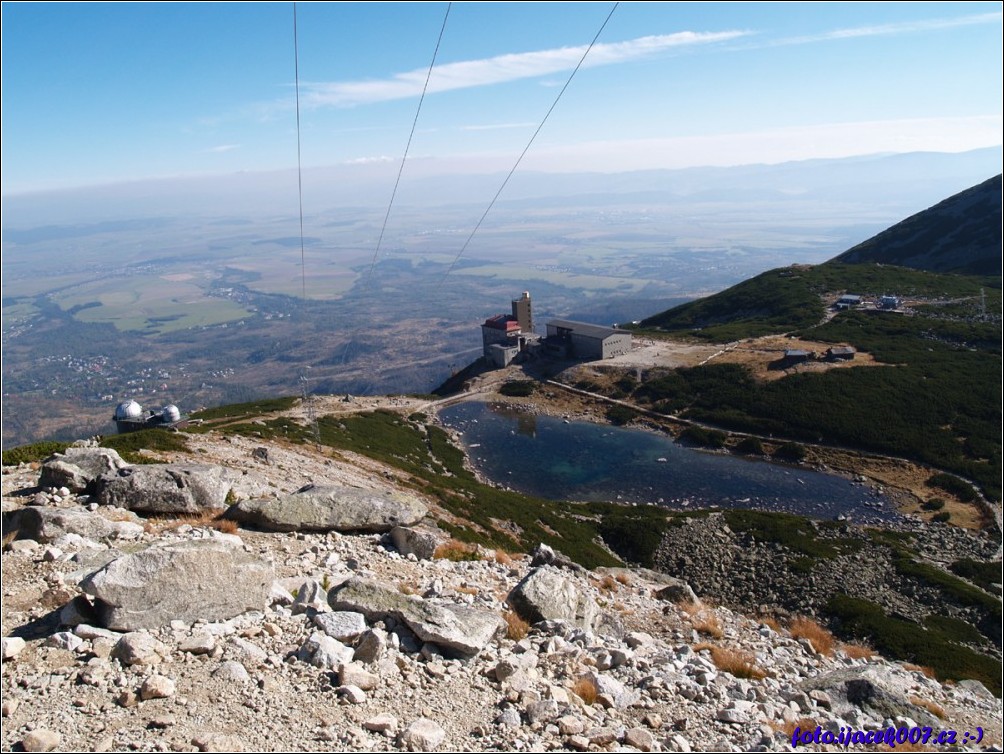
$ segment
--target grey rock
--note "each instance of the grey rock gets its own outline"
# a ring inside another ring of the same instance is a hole
[[[449,539],[448,535],[437,528],[431,527],[416,527],[396,526],[390,532],[391,540],[400,554],[406,556],[413,553],[418,560],[427,560],[432,559],[437,548]]]
[[[427,514],[427,508],[416,496],[396,491],[376,491],[345,487],[309,485],[294,493],[275,499],[259,499],[243,501],[232,508],[227,515],[242,522],[269,531],[289,532],[293,531],[386,532],[399,525],[406,526],[417,523]]]
[[[168,698],[174,695],[176,686],[174,681],[166,676],[158,675],[152,675],[144,680],[140,688],[140,697],[143,701],[153,699]]]
[[[404,623],[421,641],[431,643],[450,653],[466,656],[477,655],[504,627],[504,621],[496,614],[481,609],[439,605],[406,596],[390,585],[357,577],[351,579],[330,591],[328,597],[329,604],[333,610],[346,610],[360,612],[371,622],[390,617]]]
[[[902,685],[897,683],[890,668],[885,666],[867,665],[833,671],[803,681],[800,686],[805,692],[822,691],[830,698],[832,713],[843,718],[856,709],[880,720],[888,718],[909,717],[926,726],[935,726],[940,723],[931,713],[912,704],[907,696],[897,689]]]
[[[426,718],[418,718],[399,734],[398,744],[409,751],[435,751],[445,739],[445,730],[435,722]]]
[[[19,539],[30,539],[46,545],[71,534],[97,541],[116,539],[135,539],[143,535],[143,525],[138,517],[133,514],[120,513],[117,518],[129,520],[112,520],[98,512],[92,512],[79,508],[60,508],[29,506],[4,513],[3,531],[17,530]]]
[[[137,665],[148,666],[160,664],[169,653],[168,649],[151,634],[144,632],[130,632],[121,637],[115,645],[112,651],[112,657],[127,666]]]
[[[20,743],[25,752],[46,752],[56,750],[59,746],[61,742],[61,737],[59,733],[45,729],[36,729],[26,734]]]
[[[649,731],[643,728],[630,728],[625,732],[624,743],[643,752],[652,752],[655,746],[655,739]]]
[[[351,662],[353,657],[353,650],[323,633],[318,631],[313,633],[300,648],[297,653],[297,657],[303,661],[320,668],[333,669]]]
[[[367,698],[364,690],[354,685],[341,685],[335,689],[337,695],[346,699],[349,703],[358,705],[364,703]]]
[[[273,567],[246,553],[233,543],[235,538],[214,537],[209,539],[157,543],[142,551],[117,558],[81,581],[81,589],[94,597],[97,611],[105,627],[125,631],[164,626],[177,619],[190,623],[200,619],[226,620],[249,610],[264,610],[274,578]]]
[[[597,699],[606,705],[618,709],[624,709],[631,706],[640,699],[641,695],[637,689],[627,687],[619,681],[606,674],[589,671],[584,677],[593,683],[597,691]]]
[[[247,667],[257,667],[265,664],[268,656],[266,652],[256,645],[241,637],[233,636],[229,638],[226,647],[226,651],[227,655],[235,659],[243,664]]]
[[[214,651],[216,647],[216,639],[209,633],[205,631],[196,631],[190,636],[182,640],[178,646],[179,651],[197,655],[202,654],[208,654]]]
[[[546,544],[540,543],[531,554],[531,567],[536,568],[548,565],[560,568],[564,568],[581,575],[586,573],[586,569],[559,551],[555,550]]]
[[[547,620],[556,620],[567,621],[585,629],[590,629],[595,619],[597,611],[595,603],[590,597],[579,590],[574,581],[563,574],[553,565],[532,569],[510,592],[507,599],[511,607],[523,618],[532,624]]]
[[[75,652],[81,648],[85,643],[84,639],[70,632],[63,631],[55,633],[48,637],[44,643],[45,646],[66,650],[71,652]]]
[[[296,588],[296,595],[292,605],[292,613],[301,614],[311,611],[328,611],[327,598],[327,593],[322,584],[313,579],[307,579]]]
[[[352,641],[362,634],[366,629],[365,617],[361,613],[345,611],[319,613],[313,617],[314,624],[328,635],[340,641]]]
[[[386,733],[395,730],[398,724],[397,718],[393,715],[388,713],[381,713],[363,723],[364,728],[372,732]]]
[[[251,679],[245,667],[239,662],[232,660],[228,660],[221,663],[212,673],[212,677],[225,681],[244,684],[249,683]]]
[[[359,637],[353,657],[353,661],[367,663],[374,663],[379,661],[383,656],[387,646],[387,636],[386,632],[378,628],[374,628],[366,631]]]
[[[54,488],[65,487],[74,492],[84,492],[98,476],[107,473],[113,473],[128,466],[116,451],[108,448],[87,448],[69,447],[63,453],[52,456],[43,463],[39,483],[41,488]]]
[[[559,707],[557,702],[551,699],[529,703],[525,711],[527,719],[530,724],[541,722],[547,723],[556,720],[559,715]]]
[[[699,601],[697,596],[689,584],[681,580],[675,579],[671,580],[676,583],[671,583],[654,592],[653,596],[658,599],[665,601],[676,603],[680,602],[691,603],[695,603]]]
[[[2,638],[2,649],[0,652],[4,661],[12,659],[21,653],[25,649],[26,645],[25,640],[19,637],[6,636]]]
[[[340,684],[344,686],[355,686],[365,691],[375,689],[379,683],[380,679],[379,675],[370,672],[361,666],[354,663],[348,663],[339,667],[338,672]]]
[[[191,514],[224,510],[227,506],[227,496],[231,488],[228,472],[220,466],[193,464],[150,464],[128,467],[115,472],[103,474],[95,480],[95,495],[98,503],[145,513]]]

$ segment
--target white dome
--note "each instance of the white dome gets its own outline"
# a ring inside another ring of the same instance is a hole
[[[136,420],[142,418],[142,406],[133,400],[120,403],[116,408],[114,416],[115,420]]]
[[[162,409],[162,419],[164,423],[173,423],[179,421],[181,417],[178,407],[172,404],[169,404]]]

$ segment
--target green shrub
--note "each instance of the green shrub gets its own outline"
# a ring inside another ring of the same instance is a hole
[[[887,657],[932,667],[940,680],[959,680],[971,678],[981,681],[995,696],[1001,697],[1001,661],[954,643],[944,632],[945,622],[937,621],[927,629],[915,623],[886,615],[880,607],[866,600],[835,594],[827,603],[825,611],[839,621],[838,633],[844,636],[864,640]]]
[[[950,512],[944,511],[936,514],[931,518],[932,522],[942,523],[946,523],[950,520],[951,516]]]
[[[949,567],[952,572],[990,592],[996,594],[1000,593],[997,585],[1001,585],[1001,564],[997,562],[985,562],[968,559],[962,559],[952,563]]]
[[[728,435],[721,431],[695,426],[688,426],[681,434],[679,440],[702,447],[718,449],[725,447]]]
[[[125,461],[132,464],[153,463],[158,462],[140,453],[141,450],[154,451],[168,451],[185,452],[189,451],[187,440],[183,434],[163,429],[155,428],[102,438],[100,446],[116,450]]]
[[[946,502],[940,498],[933,498],[925,502],[921,506],[923,510],[932,511],[937,511],[942,509]]]
[[[764,455],[764,449],[761,440],[756,437],[748,436],[740,440],[735,447],[736,452],[747,455]]]
[[[605,414],[608,421],[617,426],[621,426],[629,423],[639,416],[639,411],[626,406],[616,404],[609,407]]]
[[[794,462],[799,462],[803,461],[807,453],[805,447],[799,443],[791,442],[787,442],[778,447],[774,452],[773,457],[782,460]]]
[[[948,492],[964,502],[971,502],[977,499],[976,493],[968,483],[950,474],[941,473],[933,476],[925,482],[926,486],[934,488],[938,488]]]
[[[513,397],[527,397],[533,394],[537,386],[536,382],[529,380],[515,380],[504,383],[499,389],[499,393],[506,396]]]
[[[21,463],[27,463],[43,460],[57,453],[61,453],[69,447],[69,443],[54,441],[44,441],[36,443],[17,447],[2,451],[2,466],[15,466]]]

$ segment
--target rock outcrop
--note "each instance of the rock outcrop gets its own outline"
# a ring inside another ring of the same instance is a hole
[[[249,610],[265,609],[274,577],[271,566],[245,553],[236,537],[215,537],[181,542],[168,541],[152,545],[144,550],[117,558],[83,580],[80,588],[94,598],[98,616],[105,627],[122,631],[157,628],[176,620],[188,621],[228,619]]]
[[[62,453],[53,455],[43,463],[39,483],[41,488],[58,488],[65,487],[73,492],[83,492],[88,490],[96,479],[103,474],[116,472],[129,466],[114,449],[95,447],[69,447]]]
[[[231,488],[228,472],[220,466],[201,464],[151,464],[132,466],[101,475],[94,481],[97,503],[125,508],[139,513],[172,514],[197,514],[224,510],[227,506],[227,496]]]
[[[353,578],[329,592],[328,601],[333,610],[356,611],[371,621],[392,617],[408,626],[421,641],[432,643],[447,652],[462,656],[476,655],[503,629],[503,622],[497,614],[461,606],[445,606],[406,596],[390,585],[360,578]]]
[[[548,620],[564,621],[586,629],[591,629],[598,612],[595,602],[584,595],[576,585],[575,581],[553,566],[546,566],[532,569],[513,589],[508,596],[509,603],[520,616],[531,624]]]
[[[267,531],[290,532],[294,531],[387,532],[397,526],[410,526],[420,521],[427,514],[427,508],[416,496],[396,491],[376,491],[345,487],[309,485],[292,494],[273,499],[256,499],[238,503],[228,514],[231,518]]]

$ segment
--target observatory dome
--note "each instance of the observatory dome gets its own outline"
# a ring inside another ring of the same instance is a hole
[[[169,404],[162,409],[162,421],[165,423],[172,423],[180,421],[181,415],[177,406],[173,404]]]
[[[120,403],[115,410],[114,418],[117,420],[139,420],[142,416],[142,407],[134,400]]]

